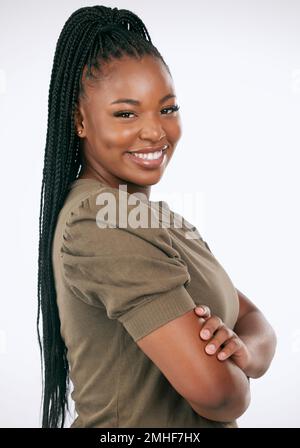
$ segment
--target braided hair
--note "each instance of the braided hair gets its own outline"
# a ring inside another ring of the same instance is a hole
[[[69,184],[76,179],[82,166],[82,156],[80,146],[80,139],[76,133],[74,115],[79,96],[84,95],[83,74],[90,78],[95,77],[91,68],[96,68],[97,75],[101,73],[101,64],[115,58],[121,59],[124,54],[138,59],[147,53],[160,59],[170,73],[169,69],[162,56],[154,45],[144,24],[138,16],[129,10],[100,6],[78,8],[67,20],[59,36],[55,51],[50,83],[48,101],[48,119],[41,194],[39,225],[38,271],[38,298],[37,329],[41,360],[42,384],[42,428],[64,427],[66,413],[69,409],[68,399],[69,393],[69,369],[66,347],[60,333],[60,322],[57,304],[51,252],[57,217],[67,195]],[[40,315],[42,315],[42,343],[40,332]]]

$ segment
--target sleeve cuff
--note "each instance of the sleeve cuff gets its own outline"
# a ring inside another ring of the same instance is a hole
[[[140,307],[132,309],[118,319],[124,326],[135,342],[149,333],[161,326],[195,308],[196,304],[183,285],[182,285],[165,293],[162,293],[151,295],[149,300],[143,303]]]

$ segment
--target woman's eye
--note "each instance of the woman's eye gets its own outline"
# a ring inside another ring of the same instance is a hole
[[[121,111],[114,113],[114,116],[124,118],[133,118],[128,116],[130,115],[134,115],[134,113],[133,112],[125,111]],[[175,112],[179,110],[180,106],[176,105],[172,106],[162,109],[162,111],[170,111],[164,114],[169,115]]]
[[[127,112],[123,111],[125,112],[120,112],[114,113],[114,116],[118,117],[122,117],[122,119],[125,114],[126,115],[134,114],[131,112]],[[125,118],[131,118],[129,117],[124,117]]]
[[[180,106],[176,105],[169,107],[162,110],[172,111],[170,113],[166,113],[168,114],[173,113],[179,110]]]

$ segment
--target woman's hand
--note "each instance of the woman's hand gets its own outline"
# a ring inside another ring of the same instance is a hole
[[[203,324],[200,333],[201,339],[209,341],[205,348],[206,353],[210,355],[216,354],[217,358],[222,361],[230,357],[233,362],[245,372],[250,362],[250,352],[245,344],[234,331],[227,327],[217,315],[211,315],[210,308],[206,305],[196,306],[194,310],[197,316],[200,316],[199,321]]]

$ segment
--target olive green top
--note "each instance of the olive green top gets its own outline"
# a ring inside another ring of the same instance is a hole
[[[78,415],[70,428],[91,427],[161,427],[237,427],[236,421],[225,423],[211,421],[198,415],[189,404],[172,386],[159,369],[137,345],[136,341],[159,327],[193,309],[196,305],[207,304],[231,329],[235,325],[239,311],[238,296],[231,279],[209,249],[196,228],[183,219],[181,227],[176,220],[182,216],[173,212],[165,201],[156,202],[145,200],[130,201],[137,198],[135,194],[120,196],[120,191],[91,179],[78,179],[73,182],[58,217],[52,249],[52,255],[58,306],[61,323],[61,334],[67,347],[71,381],[74,387],[71,395]],[[158,225],[140,227],[134,223],[148,215],[149,219],[156,217]],[[111,214],[112,197],[115,202],[117,212]],[[124,208],[124,197],[129,200]]]

